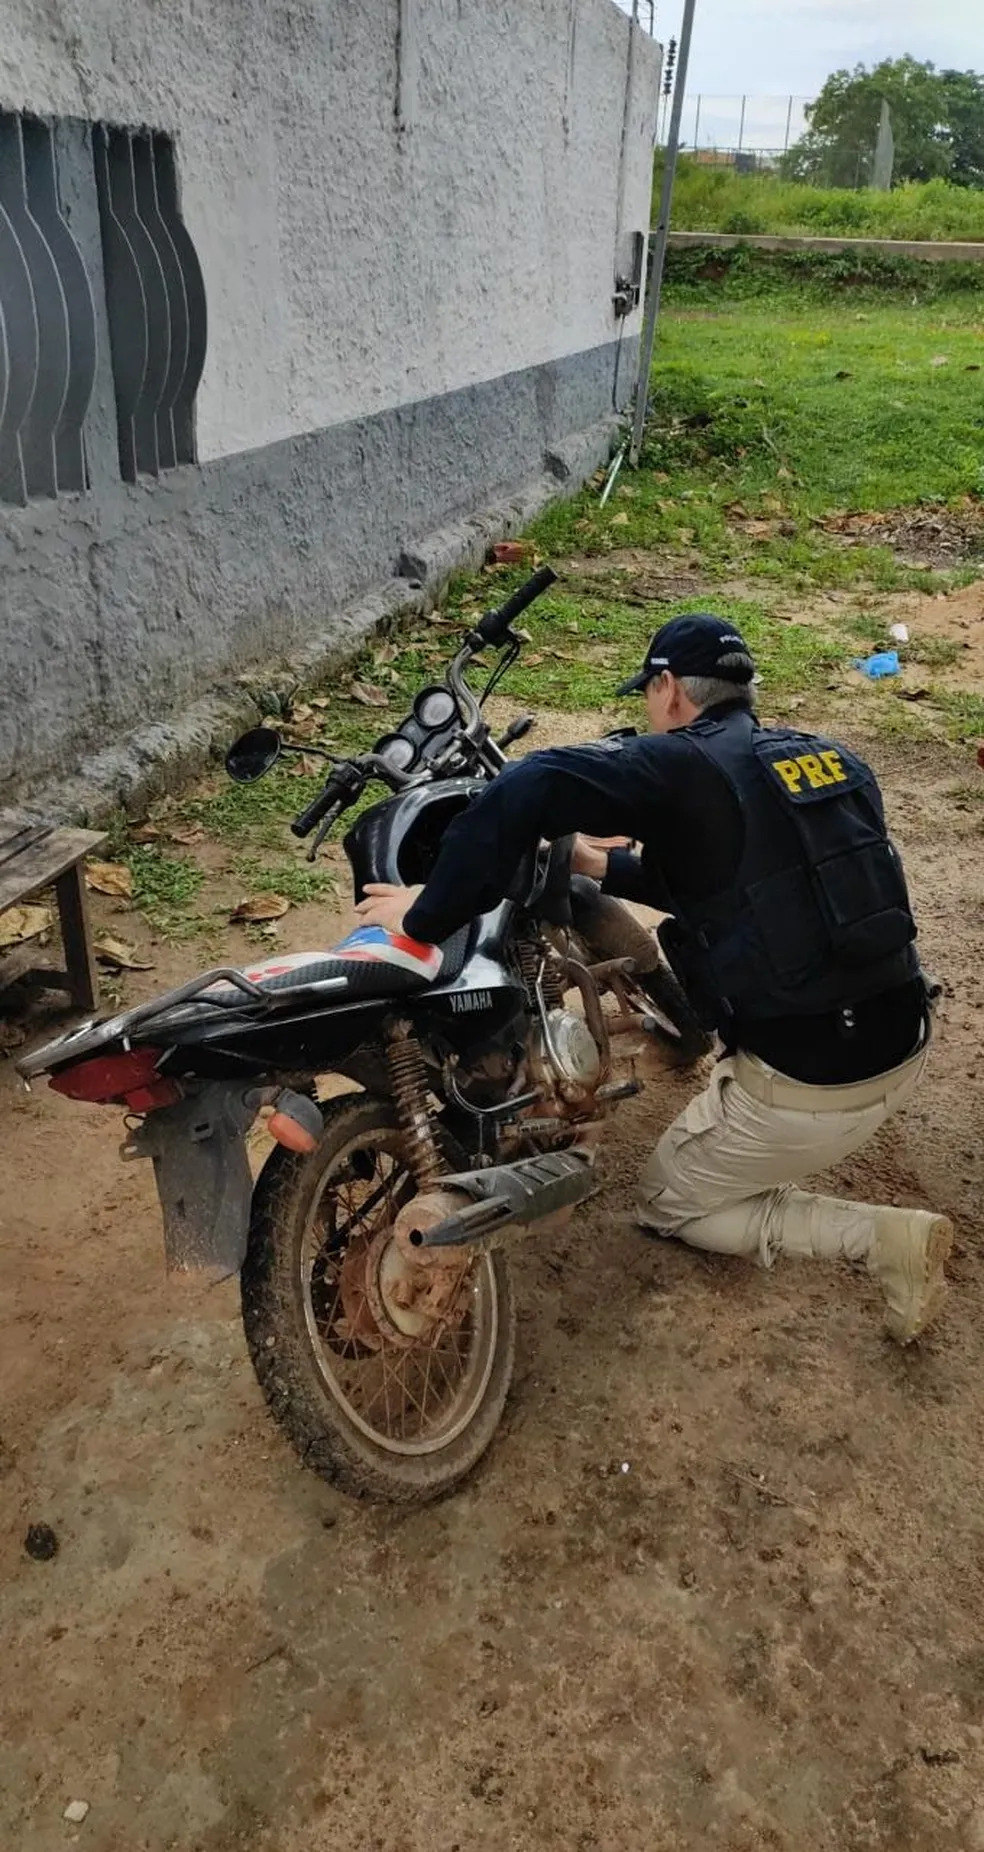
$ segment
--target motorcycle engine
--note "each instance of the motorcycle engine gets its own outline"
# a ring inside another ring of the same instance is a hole
[[[559,1091],[565,1099],[576,1100],[582,1098],[596,1087],[601,1076],[602,1058],[598,1045],[582,1016],[561,1006],[546,1012],[546,1027],[535,1030],[530,1053],[530,1064],[536,1082],[550,1092]]]

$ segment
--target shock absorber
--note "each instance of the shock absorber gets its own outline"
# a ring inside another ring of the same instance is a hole
[[[432,1185],[445,1168],[437,1144],[427,1098],[429,1089],[426,1068],[420,1044],[409,1021],[397,1021],[387,1031],[387,1055],[392,1093],[405,1140],[408,1165],[420,1191]]]

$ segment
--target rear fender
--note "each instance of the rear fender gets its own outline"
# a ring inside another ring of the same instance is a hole
[[[239,1271],[246,1253],[253,1183],[246,1153],[245,1136],[261,1102],[256,1091],[226,1082],[206,1083],[175,1105],[152,1112],[138,1125],[123,1148],[125,1158],[151,1157],[163,1218],[166,1263],[169,1270],[203,1269],[219,1279]]]

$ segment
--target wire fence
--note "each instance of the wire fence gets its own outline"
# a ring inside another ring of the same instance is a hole
[[[656,0],[615,0],[621,10],[634,19],[651,36],[655,37],[656,31]]]
[[[801,96],[716,96],[699,93],[685,98],[680,147],[699,161],[750,169],[773,165],[798,141],[807,128],[806,110],[813,99]],[[669,100],[662,97],[657,139],[664,142],[669,118]]]

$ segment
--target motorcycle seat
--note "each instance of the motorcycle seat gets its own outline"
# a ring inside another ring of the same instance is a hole
[[[437,981],[452,982],[464,966],[469,934],[465,927],[440,946],[424,945],[401,934],[394,934],[378,926],[358,927],[334,948],[272,957],[262,965],[244,968],[244,975],[266,991],[293,990],[344,977],[351,998],[407,995],[424,989]]]

